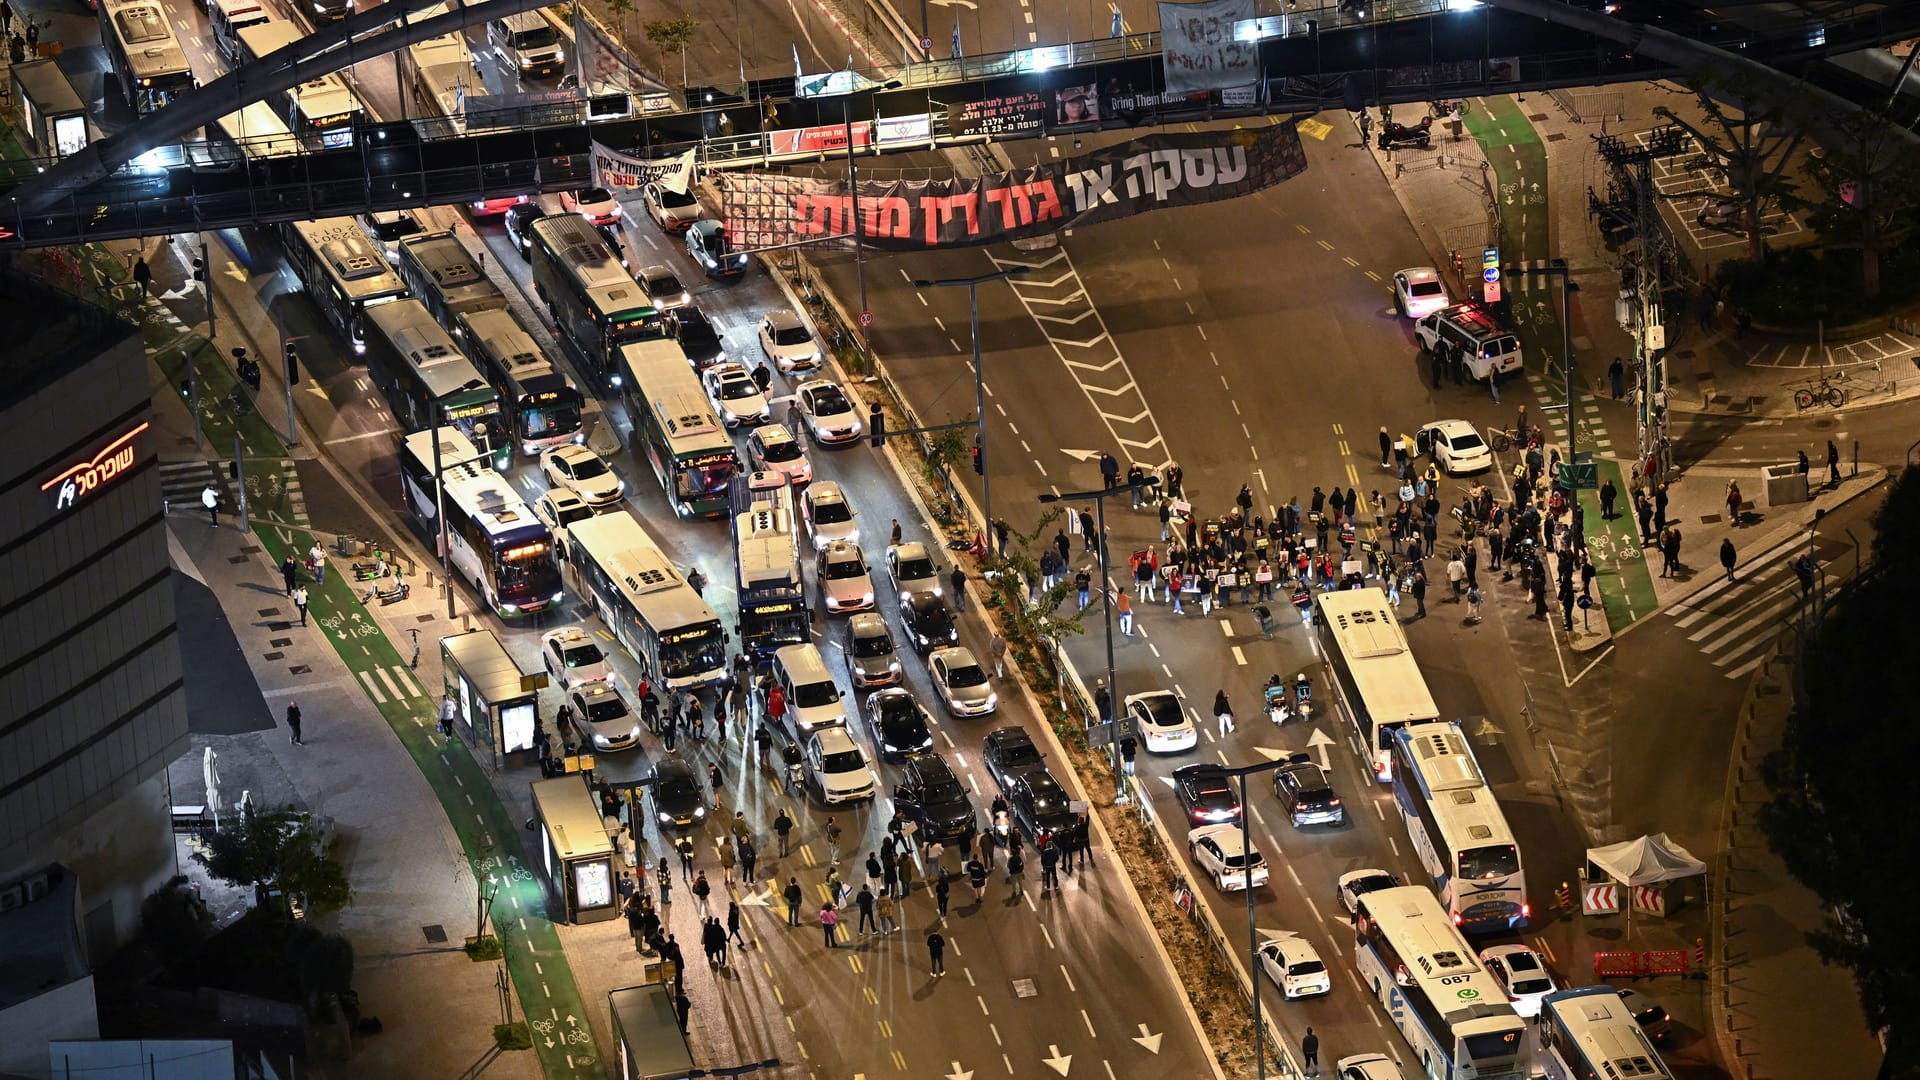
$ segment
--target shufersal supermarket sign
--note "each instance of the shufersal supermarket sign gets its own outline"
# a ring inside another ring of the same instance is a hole
[[[134,440],[149,429],[151,423],[144,421],[114,439],[88,459],[74,462],[40,486],[40,490],[52,493],[54,514],[64,513],[86,500],[130,470],[139,458],[139,451]]]

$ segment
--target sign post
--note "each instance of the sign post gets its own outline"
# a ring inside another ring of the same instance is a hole
[[[1500,252],[1497,246],[1483,248],[1482,264],[1483,286],[1483,299],[1489,303],[1499,302],[1502,297],[1502,287],[1500,271]]]

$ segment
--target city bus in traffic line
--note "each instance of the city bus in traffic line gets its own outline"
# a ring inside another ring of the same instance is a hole
[[[1499,805],[1482,774],[1459,725],[1450,721],[1406,725],[1393,730],[1393,794],[1413,847],[1456,925],[1469,934],[1525,928],[1530,918],[1520,852]]]
[[[171,22],[159,0],[101,0],[97,8],[102,41],[106,45],[126,102],[136,114],[144,115],[163,107],[197,84]]]
[[[1439,713],[1420,673],[1403,630],[1384,592],[1376,587],[1318,593],[1315,622],[1319,649],[1329,674],[1328,680],[1354,731],[1361,754],[1378,782],[1392,781],[1391,731],[1400,725],[1436,721]]]
[[[367,352],[366,313],[374,307],[407,297],[406,285],[352,218],[340,217],[303,222],[291,221],[280,224],[282,241],[292,267],[308,295],[340,333],[348,339],[356,355]]]
[[[511,311],[503,307],[459,316],[457,322],[470,356],[482,369],[499,394],[505,429],[523,454],[532,457],[567,442],[584,443],[582,393],[553,364]]]
[[[482,265],[454,233],[444,231],[402,239],[398,246],[397,268],[413,295],[423,303],[442,327],[457,336],[462,333],[456,320],[461,314],[508,307],[505,294],[485,275]]]
[[[563,567],[568,585],[589,602],[595,613],[654,683],[674,690],[717,684],[728,671],[728,636],[713,611],[627,510],[618,509],[571,524]]]
[[[1433,1080],[1518,1080],[1528,1074],[1527,1026],[1508,1001],[1498,981],[1480,965],[1474,952],[1430,891],[1417,885],[1370,891],[1359,897],[1354,923],[1357,935],[1355,961],[1362,984],[1372,993],[1419,1058],[1421,1072]]]
[[[1554,992],[1543,999],[1539,1020],[1548,1080],[1671,1080],[1671,1075],[1643,1028],[1614,987],[1601,985]]]
[[[407,298],[368,310],[368,371],[385,395],[397,419],[408,432],[440,424],[453,425],[483,453],[489,453],[498,468],[510,464],[511,442],[501,436],[499,392],[485,379],[417,299]]]
[[[422,41],[406,47],[397,54],[401,64],[402,89],[410,91],[421,116],[437,115],[447,122],[455,133],[464,133],[466,108],[471,99],[489,93],[473,64],[470,48],[462,34],[454,33]],[[420,12],[415,18],[421,21],[446,12],[445,6],[437,4]]]
[[[668,333],[661,315],[595,226],[581,214],[558,214],[539,218],[528,227],[531,274],[537,295],[556,326],[558,338],[581,365],[581,370],[608,386],[619,388],[618,353],[624,343],[663,338]]]
[[[266,97],[286,119],[290,132],[318,147],[340,147],[351,145],[355,126],[369,119],[364,105],[339,74],[326,74]],[[237,42],[235,64],[253,63],[299,41],[306,35],[286,20],[271,18],[235,28],[232,35]]]
[[[788,477],[782,473],[758,472],[733,476],[730,486],[730,521],[734,540],[739,632],[742,649],[758,663],[769,662],[778,648],[808,643],[812,612],[807,595],[796,529],[794,497]]]
[[[663,339],[623,344],[618,357],[620,384],[633,427],[633,441],[651,466],[679,516],[717,517],[729,511],[729,484],[739,469],[739,459],[731,440],[701,388],[698,377],[677,341]]]
[[[220,148],[217,153],[225,156],[224,160],[236,163],[258,163],[301,153],[303,149],[266,102],[254,102],[205,126],[207,145]]]
[[[554,562],[552,534],[513,488],[509,477],[490,468],[488,456],[454,427],[442,427],[405,436],[400,456],[404,503],[438,556],[441,512],[446,516],[447,555],[454,574],[471,584],[499,615],[510,618],[537,612],[563,600],[560,572]],[[445,483],[436,483],[436,437],[438,441],[438,474]]]

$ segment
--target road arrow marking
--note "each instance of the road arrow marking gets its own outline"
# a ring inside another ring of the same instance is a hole
[[[1072,1059],[1071,1055],[1061,1055],[1056,1044],[1049,1044],[1050,1057],[1043,1059],[1043,1062],[1052,1068],[1059,1074],[1065,1077],[1068,1073]]]
[[[158,293],[158,299],[162,301],[184,299],[193,295],[193,290],[184,284],[178,288]]]
[[[1072,449],[1061,448],[1062,453],[1082,463],[1094,460],[1100,456],[1100,451]]]
[[[1288,750],[1259,746],[1255,748],[1258,753],[1269,761],[1277,761],[1290,755]]]
[[[951,1064],[953,1071],[945,1076],[945,1080],[972,1080],[973,1074],[972,1070],[963,1069],[960,1062],[954,1060]]]
[[[244,283],[249,280],[249,275],[245,268],[236,263],[229,263],[221,269],[221,274],[237,282]]]
[[[1139,1025],[1140,1036],[1136,1037],[1132,1040],[1139,1044],[1150,1052],[1157,1055],[1160,1051],[1163,1034],[1159,1033],[1150,1033],[1147,1025],[1143,1023]]]
[[[1308,745],[1310,749],[1317,750],[1321,768],[1325,771],[1330,771],[1330,765],[1328,748],[1334,745],[1334,741],[1317,727],[1308,738]]]
[[[773,894],[771,884],[768,884],[765,893],[757,891],[745,895],[740,902],[744,906],[755,906],[762,907],[769,906]]]

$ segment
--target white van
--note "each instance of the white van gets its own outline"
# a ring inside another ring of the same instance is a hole
[[[842,705],[842,695],[816,647],[810,643],[783,647],[775,652],[773,674],[785,698],[785,713],[789,726],[799,739],[805,740],[820,728],[846,725],[845,711]]]
[[[487,25],[489,44],[504,66],[516,72],[521,79],[546,78],[560,75],[565,66],[565,55],[557,31],[548,21],[536,12],[522,12],[490,20]]]
[[[1515,333],[1501,324],[1488,307],[1480,303],[1466,303],[1440,310],[1424,317],[1416,323],[1416,337],[1422,349],[1428,352],[1442,352],[1447,360],[1464,364],[1468,375],[1475,381],[1485,380],[1490,370],[1498,376],[1521,370],[1523,363],[1520,341]]]

